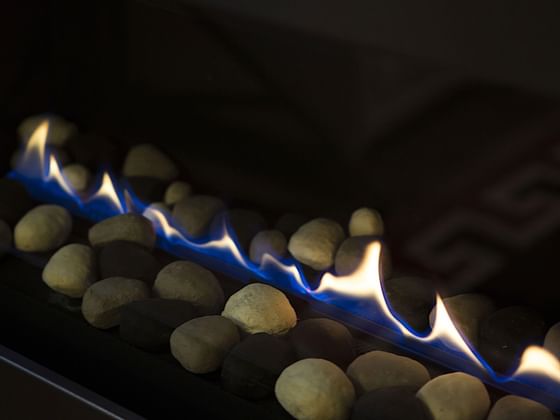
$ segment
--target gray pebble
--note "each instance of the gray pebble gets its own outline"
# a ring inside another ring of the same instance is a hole
[[[223,291],[218,281],[212,272],[192,262],[186,261],[176,261],[165,266],[158,274],[155,281],[153,289],[156,296],[168,299],[177,299],[186,301],[192,304],[201,314],[208,315],[219,313],[223,307],[225,299]]]
[[[93,326],[100,329],[107,329],[119,325],[120,321],[120,311],[123,306],[131,302],[147,299],[150,294],[148,286],[143,282],[139,280],[120,277],[111,277],[95,283],[88,288],[83,296],[82,305],[82,313],[87,322]]]
[[[322,218],[318,218],[311,221],[300,227],[292,236],[289,241],[288,248],[294,258],[316,270],[326,270],[333,265],[336,252],[340,244],[344,239],[344,232],[341,226],[337,223],[331,220]]]
[[[275,394],[278,401],[287,412],[297,419],[316,420],[343,420],[349,418],[355,398],[355,392],[352,383],[340,368],[333,363],[322,359],[309,358],[297,362],[289,366],[282,372],[275,385]]]
[[[224,207],[224,203],[219,198],[202,195],[196,195],[187,198],[175,204],[172,214],[173,218],[177,221],[180,227],[190,236],[194,238],[199,237],[207,233],[212,220]]]
[[[72,219],[68,211],[63,207],[56,205],[41,205],[32,209],[22,217],[15,227],[14,232],[14,237],[15,247],[20,250],[26,252],[46,252],[56,249],[62,245],[68,238],[72,229]]]
[[[493,407],[490,412],[487,420],[554,420],[554,417],[549,409],[543,405],[535,401],[521,397],[512,395],[508,395],[498,400]]]
[[[156,239],[155,231],[151,222],[146,218],[137,214],[128,213],[111,217],[100,222],[91,227],[88,234],[89,240],[92,246],[99,247],[114,241],[126,241],[136,243],[143,246],[148,249],[153,249]]]
[[[339,247],[335,257],[335,270],[338,275],[342,276],[350,274],[358,268],[362,262],[367,246],[376,240],[379,240],[379,237],[371,236],[358,236],[345,239]],[[391,264],[389,251],[387,246],[383,244],[380,259],[380,267],[383,278],[386,279],[390,277],[391,271]]]
[[[178,202],[183,200],[191,195],[192,187],[187,183],[183,181],[175,181],[170,184],[167,188],[164,195],[164,201],[167,206],[171,207]]]
[[[86,190],[89,184],[91,177],[90,171],[84,166],[80,164],[70,164],[63,167],[63,173],[67,180],[74,190],[78,192],[82,192]]]
[[[269,254],[277,259],[281,259],[286,255],[287,245],[287,240],[283,233],[277,230],[264,230],[255,235],[250,244],[249,253],[250,259],[255,263],[259,264],[264,254]]]
[[[431,379],[427,369],[417,361],[410,358],[382,351],[371,351],[356,358],[348,367],[347,374],[354,383],[356,390],[359,395],[377,389],[396,386],[408,386],[418,389]]]
[[[94,251],[89,246],[80,244],[69,244],[59,249],[50,259],[44,269],[42,275],[43,281],[52,289],[67,296],[75,298],[79,298],[83,296],[88,287],[96,281],[96,268]]]
[[[545,337],[544,342],[544,348],[551,352],[553,354],[560,360],[560,322],[552,326],[548,331]]]
[[[457,372],[438,376],[425,384],[417,393],[418,398],[423,401],[432,415],[434,420],[484,420],[490,407],[490,399],[486,388],[480,380],[470,375],[464,373]]]
[[[23,142],[26,142],[40,124],[45,120],[49,120],[49,129],[47,139],[47,143],[54,146],[63,146],[70,137],[77,132],[77,128],[74,124],[67,121],[63,118],[55,115],[44,114],[46,115],[35,115],[24,119],[18,127],[18,134]]]
[[[148,144],[140,144],[130,149],[124,162],[123,173],[124,177],[151,177],[166,181],[171,181],[177,177],[179,173],[178,169],[171,159],[164,154],[158,149],[152,145]]]
[[[290,329],[295,326],[297,319],[295,311],[285,295],[280,291],[270,286],[259,283],[255,283],[246,286],[231,296],[227,301],[222,315],[230,319],[244,331],[251,334],[262,332],[270,334],[281,334],[285,333]]]
[[[379,236],[384,234],[384,225],[381,217],[378,211],[374,209],[364,207],[356,210],[352,214],[349,223],[349,230],[350,236],[359,236],[370,235]]]
[[[0,257],[2,256],[10,250],[12,246],[12,242],[13,238],[12,231],[9,225],[5,221],[0,219]]]
[[[216,315],[212,315],[193,319],[179,326],[172,334],[170,340],[171,353],[181,364],[186,370],[198,374],[208,373],[219,369],[228,353],[240,340],[238,329],[231,321],[223,317]]]

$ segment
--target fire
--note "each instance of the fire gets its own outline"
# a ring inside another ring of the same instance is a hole
[[[551,353],[542,347],[534,346],[529,346],[523,353],[519,366],[512,376],[515,377],[528,375],[542,377],[546,377],[560,384],[560,361]]]
[[[95,192],[88,198],[87,198],[86,202],[101,201],[107,202],[111,204],[116,209],[119,214],[123,214],[126,213],[126,209],[125,205],[119,196],[116,185],[109,173],[106,171],[103,172],[100,185],[96,192]]]

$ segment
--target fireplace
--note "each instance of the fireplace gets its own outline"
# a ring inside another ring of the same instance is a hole
[[[503,418],[508,409],[546,416],[560,412],[560,375],[556,272],[558,155],[556,81],[546,76],[556,64],[532,51],[532,60],[544,69],[542,78],[523,66],[512,70],[507,47],[500,58],[485,56],[495,45],[456,39],[457,56],[426,35],[414,49],[361,22],[367,9],[347,7],[355,28],[327,16],[314,19],[302,8],[296,17],[278,5],[262,6],[133,1],[82,5],[53,1],[13,10],[13,33],[6,83],[11,89],[2,124],[5,203],[0,209],[15,220],[5,220],[10,239],[4,260],[2,344],[144,417],[193,417],[368,418],[430,417]],[[76,259],[92,265],[91,276],[69,286],[60,282]],[[175,283],[179,276],[204,279],[201,295],[185,295]],[[441,403],[455,388],[473,397],[465,403]],[[313,399],[306,394],[317,383],[328,383]],[[61,240],[41,240],[44,231],[56,231]],[[545,39],[526,38],[526,49]],[[394,380],[396,364],[408,372]],[[352,261],[337,258],[344,246]],[[404,17],[387,8],[386,17]]]

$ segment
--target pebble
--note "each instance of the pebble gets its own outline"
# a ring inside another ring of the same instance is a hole
[[[191,185],[186,182],[182,181],[175,181],[170,184],[165,191],[164,197],[164,201],[166,205],[171,207],[180,201],[184,200],[191,195],[192,189]]]
[[[530,344],[542,345],[546,329],[545,321],[535,312],[529,308],[518,306],[513,306],[498,310],[484,319],[480,324],[479,331],[478,350],[488,363],[498,371],[505,372],[517,366],[520,357],[524,349]]]
[[[42,273],[43,280],[49,287],[57,292],[73,298],[79,298],[83,296],[85,292],[97,279],[97,274],[95,257],[93,249],[86,245],[74,243],[65,246],[61,248],[53,254],[47,263]]]
[[[150,293],[147,285],[143,282],[139,280],[120,277],[112,277],[97,282],[90,286],[86,291],[83,297],[82,304],[82,313],[87,322],[93,326],[100,329],[107,329],[119,325],[120,321],[120,315],[122,307],[130,302],[147,299]]]
[[[421,332],[427,330],[429,326],[429,315],[435,303],[435,291],[431,282],[425,279],[417,277],[398,277],[389,279],[384,282],[384,286],[387,298],[394,312],[404,321],[417,331]]]
[[[417,390],[430,380],[430,376],[427,369],[417,361],[410,358],[383,351],[371,351],[357,357],[348,367],[347,374],[353,382],[357,392],[359,395],[364,393],[382,388],[396,386],[409,386]]]
[[[123,175],[127,177],[133,177],[137,176],[144,177],[151,177],[159,179],[163,181],[171,181],[177,177],[180,172],[172,160],[162,152],[154,146],[150,144],[140,144],[130,149],[125,159],[123,170]]]
[[[235,235],[238,243],[243,250],[247,251],[254,236],[266,228],[266,220],[258,213],[252,210],[238,209],[232,209],[215,218],[213,222],[212,232],[220,228],[223,221],[222,217],[227,217],[227,220],[232,231]]]
[[[171,334],[176,328],[199,315],[198,311],[189,303],[181,300],[161,299],[149,299],[132,302],[122,307],[121,311],[120,328],[120,337],[125,341],[139,348],[152,352],[164,352],[169,351],[169,345]]]
[[[344,239],[344,232],[341,226],[337,223],[331,220],[322,218],[318,218],[311,221],[300,227],[291,237],[289,241],[288,248],[293,257],[302,263],[307,265],[316,270],[326,270],[333,265],[336,252],[339,246]]]
[[[378,211],[374,209],[364,207],[359,209],[358,209],[352,213],[349,223],[349,230],[350,236],[361,236],[368,235],[381,236],[384,232],[384,225],[381,217]]]
[[[125,182],[129,187],[134,195],[140,200],[145,203],[151,203],[161,201],[163,198],[166,186],[166,182],[156,178],[144,176],[125,177]]]
[[[454,324],[458,329],[469,341],[475,348],[478,343],[479,325],[481,321],[495,311],[495,307],[491,299],[481,294],[462,294],[443,299],[444,305]],[[435,311],[435,307],[430,314],[430,325],[433,326]]]
[[[373,419],[378,420],[431,420],[431,417],[427,409],[421,401],[415,395],[417,388],[406,386],[395,386],[386,388],[378,389],[366,393],[358,399],[353,408],[351,420],[369,420]]]
[[[98,254],[99,263],[98,264],[101,278],[116,277],[122,277],[131,278],[144,281],[151,287],[161,267],[155,257],[147,250],[143,247],[133,242],[119,241],[113,241],[101,247]]]
[[[14,180],[6,178],[0,178],[0,219],[4,220],[9,226],[13,227],[27,212],[33,208],[34,203],[23,185]]]
[[[560,360],[560,323],[557,323],[550,328],[547,333],[544,340],[544,348],[551,352],[553,354]]]
[[[554,416],[548,408],[538,402],[522,397],[512,395],[508,395],[498,400],[493,407],[490,412],[487,420],[554,420]]]
[[[91,178],[91,174],[89,170],[84,166],[80,164],[75,163],[63,167],[63,174],[67,180],[74,190],[78,192],[82,192],[86,190],[90,182]]]
[[[228,353],[240,340],[239,332],[236,326],[228,319],[218,315],[212,315],[193,319],[183,324],[173,331],[170,340],[171,352],[184,368],[190,372],[198,374],[208,373],[219,369]]]
[[[118,147],[118,141],[93,133],[76,133],[67,142],[66,147],[75,161],[86,166],[90,171],[97,172],[102,165],[114,168],[120,167],[121,159],[120,151]]]
[[[177,261],[169,264],[162,269],[157,275],[154,285],[153,290],[156,295],[163,298],[184,300],[192,304],[202,315],[211,315],[219,313],[223,307],[225,299],[223,290],[219,282],[212,272],[201,266],[195,263],[187,261]]]
[[[287,341],[272,335],[260,333],[254,335],[250,335],[232,349],[224,360],[221,376],[222,383],[225,389],[241,397],[253,400],[263,399],[273,395],[275,382],[285,368],[297,360],[294,351]]]
[[[286,254],[287,248],[287,240],[283,233],[277,230],[265,230],[256,234],[250,243],[249,252],[250,260],[259,265],[265,253],[276,258],[278,260],[282,259]]]
[[[363,260],[364,255],[368,245],[375,241],[379,241],[379,237],[373,236],[357,236],[345,239],[339,247],[335,257],[335,271],[339,276],[343,276],[351,274],[359,267]],[[391,273],[391,264],[389,251],[387,246],[383,244],[380,259],[381,272],[384,279],[389,278]]]
[[[309,217],[298,214],[292,213],[288,213],[281,216],[274,225],[274,229],[278,230],[284,234],[286,238],[291,237],[303,224],[307,223],[310,219]]]
[[[65,243],[71,233],[72,227],[72,219],[68,211],[63,207],[56,205],[39,205],[26,213],[16,225],[14,231],[14,241],[16,249],[26,252],[45,252],[55,250]]]
[[[100,222],[91,227],[88,234],[89,240],[92,246],[99,247],[114,241],[126,241],[136,243],[150,250],[154,248],[156,238],[156,234],[151,222],[146,218],[137,214],[128,213],[111,217]]]
[[[0,219],[0,257],[7,253],[11,249],[13,237],[11,228],[6,222]]]
[[[214,216],[224,208],[224,203],[219,199],[215,197],[200,195],[196,195],[187,198],[175,204],[172,214],[173,218],[177,221],[180,227],[191,237],[196,238],[206,234]]]
[[[289,366],[282,372],[275,385],[275,394],[278,401],[287,412],[297,419],[316,420],[343,420],[349,418],[355,398],[355,393],[352,383],[338,366],[331,362],[321,359],[310,358],[299,361]]]
[[[289,339],[297,354],[300,359],[311,358],[318,358],[328,360],[345,369],[348,365],[356,356],[353,337],[348,329],[341,323],[325,318],[314,318],[305,320],[298,323],[288,334]]]
[[[231,296],[227,301],[222,315],[230,319],[244,331],[251,334],[262,332],[270,334],[283,334],[295,326],[297,319],[295,311],[284,293],[270,286],[259,283],[254,283],[246,286]]]
[[[36,129],[44,120],[48,120],[49,124],[47,139],[47,143],[54,146],[63,146],[70,137],[77,132],[77,127],[60,116],[46,114],[31,116],[23,120],[18,127],[17,131],[22,141],[26,142]]]
[[[456,372],[455,373],[445,374],[435,378],[428,382],[418,391],[417,396],[427,407],[434,420],[484,420],[490,407],[490,399],[487,390],[480,380],[470,375],[464,373]]]

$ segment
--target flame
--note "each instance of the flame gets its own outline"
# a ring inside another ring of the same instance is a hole
[[[57,160],[52,153],[49,158],[48,172],[46,176],[46,180],[50,180],[56,182],[67,194],[72,195],[76,193],[64,175]]]
[[[107,202],[116,208],[117,212],[120,214],[126,213],[125,204],[123,204],[117,192],[117,189],[113,180],[109,173],[106,170],[102,175],[101,183],[99,187],[96,192],[91,195],[86,201],[89,202],[98,201],[98,200]]]
[[[27,142],[24,152],[18,161],[16,170],[22,170],[31,176],[44,177],[48,175],[46,166],[47,162],[46,155],[46,148],[49,125],[49,120],[44,120],[35,129]]]
[[[528,375],[548,378],[555,382],[560,383],[560,361],[554,355],[544,348],[537,346],[529,346],[523,353],[519,366],[512,376],[513,377]]]

